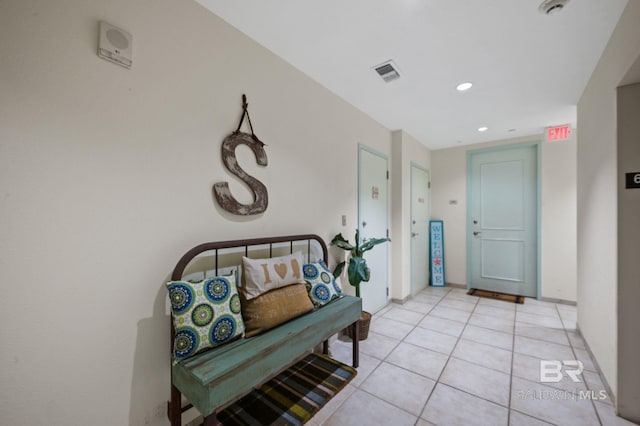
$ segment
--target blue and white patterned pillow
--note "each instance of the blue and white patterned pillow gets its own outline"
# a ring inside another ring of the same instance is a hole
[[[236,286],[236,276],[233,274],[228,276],[217,276],[198,281],[172,281],[167,283],[175,331],[174,346],[174,364],[206,349],[224,344],[243,334],[245,328],[241,314],[240,300]]]
[[[321,259],[318,263],[309,263],[303,265],[303,273],[310,299],[311,299],[315,306],[322,306],[337,298],[342,297],[342,290],[338,285],[333,275],[327,266]]]

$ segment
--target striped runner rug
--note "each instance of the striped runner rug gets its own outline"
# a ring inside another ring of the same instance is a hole
[[[264,425],[293,426],[303,425],[323,406],[345,386],[357,374],[356,370],[326,356],[315,354],[310,354],[283,372],[228,407],[218,414],[218,419],[224,426],[237,425],[249,425],[253,426]]]

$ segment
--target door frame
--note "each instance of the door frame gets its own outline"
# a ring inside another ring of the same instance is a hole
[[[413,205],[411,197],[413,194],[413,182],[411,170],[414,167],[423,171],[427,174],[429,185],[431,179],[430,171],[425,167],[412,161],[410,164],[410,206],[409,204],[410,212],[410,222],[413,218]],[[410,269],[409,273],[410,283],[410,294],[414,296],[413,265],[413,241],[411,237],[411,222],[409,225],[410,257]],[[427,190],[428,215],[427,222],[431,219],[431,197],[430,184]],[[428,267],[429,257],[429,251],[428,242],[427,243],[427,266],[427,276],[428,278],[426,287],[429,287],[429,283],[430,275]],[[427,233],[428,231],[428,224],[427,226]],[[428,241],[428,235],[426,240]]]
[[[361,178],[361,167],[362,157],[361,153],[365,151],[371,154],[382,158],[385,160],[387,168],[386,191],[387,196],[385,209],[386,219],[386,229],[390,232],[389,224],[390,218],[390,206],[389,177],[389,157],[386,155],[361,143],[358,143],[358,158],[357,181],[357,210],[358,214],[357,225],[357,230],[361,233],[362,214],[361,207],[360,197],[362,185]],[[390,256],[388,244],[381,244],[385,249],[386,273],[385,281],[386,283],[386,304],[389,304],[391,290],[390,289],[390,267],[389,256]]]
[[[472,186],[471,175],[471,160],[474,154],[479,154],[507,150],[517,148],[534,147],[536,152],[536,223],[537,228],[536,233],[536,295],[536,299],[541,299],[541,279],[542,275],[541,266],[541,233],[542,229],[541,216],[541,157],[541,140],[503,145],[486,148],[476,149],[467,151],[466,179],[467,191],[467,195],[466,202],[467,206],[466,217],[466,247],[467,289],[471,289],[471,280],[472,268],[471,264],[472,254],[472,241],[471,237],[472,229],[471,198],[471,190]]]

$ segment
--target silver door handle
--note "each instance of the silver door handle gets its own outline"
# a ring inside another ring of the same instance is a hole
[[[419,233],[413,232],[411,234],[412,237],[415,237],[419,235]]]
[[[474,231],[473,234],[475,236],[477,236],[481,234],[482,233],[478,231]]]

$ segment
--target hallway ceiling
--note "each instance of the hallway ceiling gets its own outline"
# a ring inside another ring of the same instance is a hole
[[[196,0],[226,21],[391,130],[403,129],[432,150],[541,133],[548,126],[570,123],[575,127],[577,104],[628,0],[570,0],[562,11],[549,15],[538,12],[541,0],[328,0],[321,1],[286,0]],[[399,69],[400,79],[385,84],[372,67],[392,59]],[[473,82],[473,87],[465,92],[458,92],[455,87],[461,82]],[[484,133],[476,130],[483,126],[489,127]]]

